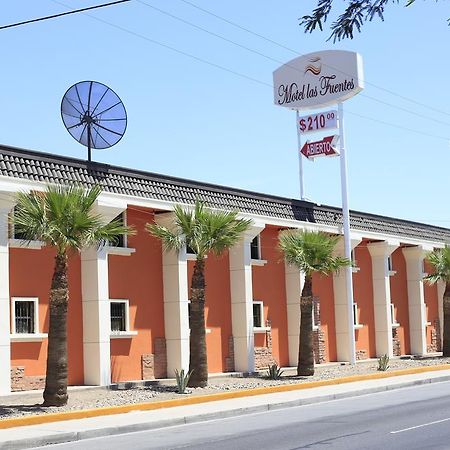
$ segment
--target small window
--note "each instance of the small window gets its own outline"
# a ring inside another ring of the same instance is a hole
[[[351,259],[352,265],[353,267],[357,267],[358,265],[357,261],[355,257],[355,249],[351,250]]]
[[[188,325],[190,331],[191,328],[192,313],[191,310],[191,303],[189,299],[188,306]]]
[[[253,324],[254,328],[262,328],[264,327],[263,318],[264,318],[263,313],[263,302],[259,301],[254,301],[253,304]]]
[[[256,260],[258,260],[262,259],[261,254],[261,248],[260,235],[257,235],[252,241],[250,245],[251,253],[251,259]]]
[[[119,235],[115,241],[112,246],[122,248],[126,248],[127,246],[127,236],[125,235]],[[118,221],[121,225],[126,226],[127,222],[126,211],[124,211],[114,218],[114,221]]]
[[[393,264],[392,257],[391,255],[387,257],[387,263],[388,271],[390,272],[394,270],[393,268]]]
[[[189,255],[196,255],[195,251],[192,248],[192,247],[187,244],[186,245],[186,253]]]
[[[38,298],[12,298],[13,306],[13,313],[14,315],[12,325],[12,334],[34,334],[38,333]]]
[[[111,332],[114,333],[126,332],[129,331],[129,305],[128,300],[111,300],[110,303]]]
[[[392,326],[395,327],[399,325],[399,324],[396,319],[395,308],[395,306],[392,302],[390,305],[391,317]]]
[[[12,210],[10,214],[11,218],[9,225],[9,238],[13,239],[22,240],[26,240],[26,236],[22,233],[18,232],[14,223],[12,219],[13,219],[15,211],[17,210],[17,206],[15,206],[13,210]]]
[[[319,325],[317,324],[315,319],[318,309],[318,303],[317,301],[313,301],[312,306],[312,327],[313,331],[315,331],[319,329]]]
[[[353,319],[354,327],[356,327],[357,328],[362,326],[359,322],[359,312],[358,308],[357,303],[353,303]]]

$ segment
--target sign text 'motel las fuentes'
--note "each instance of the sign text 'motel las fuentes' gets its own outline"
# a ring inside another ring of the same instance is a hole
[[[339,135],[330,136],[324,137],[321,141],[317,141],[313,142],[308,141],[305,143],[300,151],[305,157],[309,159],[313,159],[319,156],[335,156],[339,155],[336,145],[339,139]]]
[[[297,57],[275,70],[273,74],[274,84],[274,103],[279,106],[297,110],[318,108],[339,103],[359,93],[364,87],[362,64],[362,58],[358,53],[340,50],[326,50]]]

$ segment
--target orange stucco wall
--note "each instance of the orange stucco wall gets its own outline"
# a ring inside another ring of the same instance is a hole
[[[427,339],[427,344],[430,345],[431,343],[431,334],[433,330],[437,332],[435,325],[435,321],[439,319],[438,306],[438,299],[437,286],[436,284],[432,285],[424,281],[424,294],[426,309],[426,321],[432,323],[426,327]],[[429,263],[425,262],[424,268],[426,273],[432,273],[433,269]],[[439,325],[442,327],[442,324]]]
[[[226,371],[226,359],[229,355],[229,339],[232,334],[231,323],[231,315],[229,267],[229,261],[228,252],[220,256],[208,255],[205,265],[205,280],[206,284],[205,297],[206,301],[205,306],[205,315],[207,332],[206,337],[208,368],[209,373],[217,373]],[[188,285],[191,286],[191,278],[193,273],[194,261],[188,261]]]
[[[396,272],[394,275],[390,276],[390,286],[391,302],[394,306],[397,322],[401,325],[396,329],[400,340],[400,348],[401,354],[410,354],[409,319],[407,281],[406,262],[401,248],[397,248],[392,254],[392,270]]]
[[[113,382],[120,381],[137,380],[142,378],[141,367],[141,354],[153,353],[154,338],[164,337],[164,321],[162,271],[162,255],[160,242],[144,230],[145,224],[154,220],[152,211],[141,208],[137,209],[129,208],[127,212],[127,223],[135,227],[136,235],[128,237],[128,247],[135,248],[136,252],[129,256],[109,255],[109,295],[111,299],[128,299],[130,314],[129,322],[131,331],[138,331],[137,335],[131,338],[119,339],[111,339],[111,377]]]
[[[359,322],[363,327],[355,330],[356,351],[365,351],[368,357],[376,357],[375,330],[373,296],[372,267],[371,257],[367,247],[367,242],[363,240],[354,250],[354,257],[359,270],[353,272],[354,301],[357,305]]]
[[[33,250],[22,248],[10,248],[10,297],[39,297],[39,332],[48,333],[48,302],[54,263],[54,250],[45,247],[39,250]],[[69,260],[69,296],[68,323],[68,384],[83,384],[83,355],[82,332],[81,289],[80,260],[79,255],[72,255]],[[15,342],[11,344],[11,366],[25,366],[25,375],[45,375],[47,354],[47,340],[41,342]]]
[[[333,276],[322,276],[317,274],[313,274],[313,295],[319,297],[320,301],[320,312],[321,328],[325,335],[325,344],[326,348],[325,361],[336,361],[337,359],[336,344],[334,301]]]
[[[264,315],[264,324],[268,319],[271,323],[272,343],[272,352],[274,358],[280,366],[287,366],[289,362],[288,347],[287,324],[286,290],[285,285],[285,268],[283,256],[277,248],[278,244],[278,228],[266,227],[262,232],[260,236],[261,250],[261,255],[262,259],[268,262],[262,266],[252,266],[252,277],[253,299],[258,300],[263,302]],[[267,344],[265,333],[255,333],[255,346],[266,346]]]

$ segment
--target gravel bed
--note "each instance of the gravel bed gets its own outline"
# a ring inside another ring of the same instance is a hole
[[[0,419],[10,418],[31,415],[80,410],[173,399],[180,399],[182,396],[176,392],[176,383],[172,380],[153,381],[149,386],[136,385],[130,388],[125,388],[120,385],[114,389],[98,388],[70,388],[68,405],[61,407],[55,407],[43,408],[39,405],[42,401],[42,390],[31,393],[18,393],[5,397],[0,397]],[[261,373],[257,376],[242,377],[238,376],[211,377],[207,387],[190,389],[188,395],[200,396],[216,393],[269,386],[277,386],[287,384],[295,384],[313,381],[333,379],[342,377],[372,373],[376,373],[378,364],[376,360],[360,362],[355,366],[335,363],[320,365],[316,365],[314,377],[296,377],[294,369],[285,369],[281,380],[272,380],[265,378],[265,372]],[[391,359],[389,363],[389,370],[405,369],[414,367],[450,364],[450,358],[435,357],[420,359]]]

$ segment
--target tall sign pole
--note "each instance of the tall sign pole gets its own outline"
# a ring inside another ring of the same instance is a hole
[[[303,171],[303,160],[300,151],[302,147],[302,143],[300,130],[299,125],[300,118],[298,109],[297,111],[296,109],[296,127],[297,135],[298,147],[299,169],[300,194],[300,199],[303,200],[305,199],[304,176]]]
[[[343,102],[356,95],[364,89],[363,69],[361,56],[354,52],[339,50],[326,50],[300,56],[292,60],[275,70],[273,74],[274,84],[274,103],[278,106],[296,110],[296,116],[299,152],[308,159],[313,159],[320,156],[340,156],[344,249],[345,257],[351,260],[350,221],[348,199],[348,183],[345,147],[344,119]],[[345,269],[346,281],[348,352],[351,365],[356,363],[353,296],[352,269],[350,265]],[[323,136],[321,140],[308,141],[302,146],[302,134],[321,132],[335,128],[339,128],[339,135]],[[338,104],[338,112],[332,110],[300,117],[298,111],[322,108]],[[299,153],[300,194],[304,200],[303,164]],[[341,143],[337,149],[337,140]]]
[[[348,199],[348,183],[345,141],[344,118],[343,103],[339,101],[338,105],[339,125],[340,147],[340,160],[341,182],[342,209],[343,217],[344,251],[345,257],[351,260],[350,217]],[[353,292],[352,267],[348,265],[345,269],[346,281],[347,306],[348,328],[350,359],[352,365],[356,363],[356,350],[354,328],[354,323]]]

